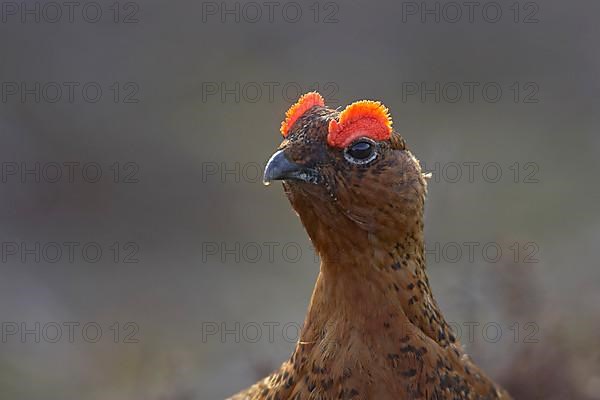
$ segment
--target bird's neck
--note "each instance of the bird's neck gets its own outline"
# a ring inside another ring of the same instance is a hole
[[[388,346],[393,347],[408,334],[427,336],[444,348],[455,340],[433,297],[425,270],[422,224],[415,224],[413,229],[388,243],[373,236],[365,235],[356,237],[356,243],[366,240],[365,246],[356,245],[343,249],[336,247],[336,254],[322,254],[321,268],[312,297],[301,338],[296,353],[317,352],[319,360],[334,356],[344,358],[344,351],[348,356],[361,358],[359,348],[365,352],[364,356],[368,359],[373,351],[385,352]]]

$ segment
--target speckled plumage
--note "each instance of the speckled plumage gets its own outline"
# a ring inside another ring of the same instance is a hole
[[[311,400],[356,399],[394,400],[403,399],[466,399],[477,400],[510,399],[509,395],[488,378],[466,355],[442,315],[432,294],[425,269],[423,227],[423,213],[426,190],[426,181],[418,162],[406,148],[402,137],[394,132],[389,140],[378,142],[378,158],[368,165],[353,165],[343,158],[343,150],[329,147],[326,141],[328,121],[339,116],[338,111],[316,106],[298,119],[281,145],[287,158],[300,165],[310,166],[320,176],[317,184],[285,179],[284,187],[291,204],[298,214],[322,260],[321,267],[300,339],[290,359],[268,377],[230,399],[235,400]]]

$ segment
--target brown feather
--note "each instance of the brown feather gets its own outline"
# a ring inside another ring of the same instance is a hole
[[[284,181],[284,188],[321,258],[322,262],[300,339],[291,357],[279,370],[255,385],[231,398],[235,400],[298,399],[372,399],[381,400],[414,399],[510,399],[509,395],[484,374],[467,356],[442,315],[432,293],[425,269],[423,223],[426,181],[418,162],[406,148],[402,136],[394,132],[389,140],[381,142],[379,159],[368,166],[352,166],[345,160],[341,149],[331,149],[326,143],[328,121],[339,116],[336,111],[316,106],[297,121],[280,147],[293,162],[314,167],[323,179],[317,184],[295,181]]]

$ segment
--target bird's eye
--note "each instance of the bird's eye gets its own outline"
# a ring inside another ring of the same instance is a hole
[[[345,158],[350,162],[357,164],[364,164],[368,163],[374,159],[377,155],[376,148],[376,144],[371,140],[366,138],[362,138],[348,146],[345,150],[344,153]]]

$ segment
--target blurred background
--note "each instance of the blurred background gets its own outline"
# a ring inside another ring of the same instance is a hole
[[[600,238],[599,198],[597,154],[600,150],[598,1],[481,2],[471,8],[461,2],[333,1],[254,3],[144,0],[139,2],[2,2],[0,17],[0,179],[0,398],[13,400],[120,399],[168,400],[221,399],[247,386],[279,366],[292,352],[320,264],[298,219],[290,208],[279,184],[264,188],[260,181],[262,167],[280,141],[279,126],[287,107],[303,92],[318,89],[335,108],[363,98],[380,100],[390,108],[395,126],[431,175],[426,214],[427,258],[431,284],[441,308],[474,359],[518,399],[600,399],[600,270],[595,252]]]

